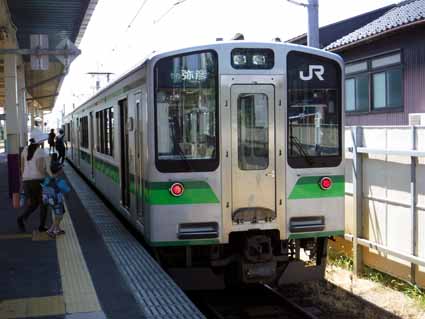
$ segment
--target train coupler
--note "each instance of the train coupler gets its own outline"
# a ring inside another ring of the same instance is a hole
[[[241,261],[242,273],[242,281],[247,283],[260,282],[258,281],[267,282],[271,281],[276,277],[277,265],[277,261],[273,254],[271,238],[269,236],[261,235],[256,235],[247,238],[245,243],[244,256]]]

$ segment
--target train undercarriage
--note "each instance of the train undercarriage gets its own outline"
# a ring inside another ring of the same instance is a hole
[[[327,238],[315,238],[297,239],[280,241],[278,231],[264,231],[254,230],[249,232],[231,233],[229,240],[229,244],[205,246],[170,247],[157,249],[156,253],[157,258],[181,287],[187,290],[206,289],[219,289],[259,283],[265,283],[276,286],[305,281],[317,280],[323,278],[326,265],[327,245]]]

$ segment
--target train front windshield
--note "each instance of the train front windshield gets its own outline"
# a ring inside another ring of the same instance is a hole
[[[292,51],[287,56],[287,85],[288,89],[287,102],[287,113],[288,163],[292,168],[326,167],[338,166],[341,161],[341,114],[342,110],[341,85],[341,72],[340,67],[336,61],[305,53]]]
[[[164,58],[155,65],[155,106],[156,128],[156,164],[158,169],[163,172],[211,171],[218,167],[218,71],[217,54],[213,51],[205,51]]]

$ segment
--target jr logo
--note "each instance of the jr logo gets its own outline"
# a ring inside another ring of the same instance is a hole
[[[300,71],[299,73],[300,79],[304,81],[308,81],[313,79],[313,75],[317,75],[315,76],[321,81],[325,80],[324,79],[322,75],[324,74],[324,67],[321,65],[309,65],[309,72],[307,76],[304,75],[304,71]]]

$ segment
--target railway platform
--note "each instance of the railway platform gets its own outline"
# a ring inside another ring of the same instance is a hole
[[[38,212],[34,213],[26,224],[26,232],[20,232],[16,223],[16,217],[22,211],[11,208],[8,193],[7,178],[0,178],[0,318],[86,319],[123,318],[203,318],[202,314],[140,244],[116,218],[112,213],[68,164],[64,171],[72,189],[66,201],[66,213],[62,222],[66,234],[51,240],[46,234],[38,232]],[[3,152],[0,156],[0,176],[7,176],[7,167],[6,156]]]

